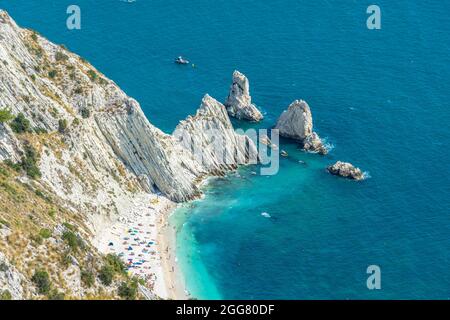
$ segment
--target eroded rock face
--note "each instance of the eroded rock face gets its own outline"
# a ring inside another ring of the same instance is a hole
[[[33,128],[40,128],[50,133],[58,130],[58,122],[63,119],[67,121],[68,127],[64,135],[65,146],[57,151],[61,154],[56,157],[53,151],[46,147],[43,151],[40,164],[42,173],[42,179],[58,196],[77,205],[100,208],[102,204],[115,206],[116,199],[107,190],[114,189],[119,190],[137,181],[145,192],[159,190],[174,201],[185,201],[198,196],[199,192],[194,182],[205,171],[177,142],[172,136],[165,134],[150,123],[135,100],[129,97],[112,81],[108,79],[86,61],[62,47],[54,44],[29,30],[20,28],[5,11],[0,11],[0,100],[0,108],[10,107],[13,114],[23,113]],[[0,127],[0,159],[17,158],[17,149],[16,142],[8,130]],[[71,172],[66,168],[75,168],[80,171],[78,177]],[[124,198],[127,193],[124,189],[122,193]],[[117,174],[119,166],[121,174]],[[68,185],[65,181],[72,181]],[[90,188],[87,184],[96,188]]]
[[[228,97],[225,103],[227,110],[229,115],[235,118],[244,120],[253,121],[257,122],[263,120],[263,115],[258,109],[252,102],[249,90],[249,82],[246,76],[238,71],[233,72],[233,80]]]
[[[8,159],[14,162],[20,161],[20,145],[17,139],[14,135],[10,128],[6,125],[0,123],[0,161],[4,161],[4,160]]]
[[[182,202],[199,196],[198,181],[211,171],[235,167],[240,161],[234,161],[228,166],[218,166],[214,154],[202,165],[176,137],[164,133],[149,122],[137,101],[129,97],[112,81],[107,78],[85,60],[61,46],[56,45],[32,31],[20,28],[5,11],[0,11],[0,108],[10,107],[13,114],[23,113],[33,127],[49,132],[41,137],[48,140],[43,147],[39,164],[42,174],[41,179],[52,192],[73,205],[90,212],[110,211],[111,206],[116,208],[119,214],[132,202],[136,192],[153,192],[160,191],[173,201]],[[200,143],[205,138],[201,130],[211,128],[224,131],[218,134],[223,137],[227,147],[237,150],[236,157],[241,158],[248,151],[233,147],[238,143],[249,138],[235,135],[223,106],[217,107],[218,102],[209,97],[204,99],[201,109],[192,122],[186,120],[186,126],[193,126],[192,138]],[[17,142],[11,132],[2,127],[0,131],[0,159],[17,157]],[[237,74],[237,87],[242,86],[230,100],[243,107],[252,103],[248,91],[248,81]],[[59,121],[64,119],[69,125],[62,136],[57,134]],[[64,141],[56,142],[60,138]]]
[[[331,174],[355,180],[364,180],[364,174],[361,170],[361,169],[355,167],[350,163],[338,161],[333,165],[329,166],[327,169]]]
[[[313,130],[313,125],[312,114],[309,106],[304,100],[295,100],[281,115],[278,120],[275,129],[278,129],[280,136],[296,140],[300,142],[305,151],[316,152],[322,154],[327,154],[327,150],[318,135]]]
[[[196,161],[200,163],[206,170],[208,174],[221,175],[228,170],[236,169],[238,165],[257,164],[257,150],[255,144],[248,136],[237,134],[234,130],[226,111],[224,105],[208,95],[205,95],[199,108],[195,116],[190,116],[179,124],[172,135],[179,141],[182,146],[192,154]]]
[[[196,162],[190,154],[184,150],[172,136],[164,133],[149,123],[138,104],[134,102],[133,112],[119,112],[112,114],[99,113],[94,115],[95,122],[94,127],[87,130],[97,129],[103,134],[97,142],[107,150],[112,149],[111,157],[120,159],[131,172],[138,177],[144,190],[153,192],[159,190],[173,200],[179,202],[186,201],[199,195],[199,191],[193,180],[204,174],[205,170],[200,164]],[[80,139],[91,139],[88,134]]]
[[[4,254],[0,252],[0,294],[5,291],[10,292],[12,300],[21,300],[23,297],[23,293],[22,282],[25,281],[25,277],[20,273],[16,269],[16,268],[9,263]]]

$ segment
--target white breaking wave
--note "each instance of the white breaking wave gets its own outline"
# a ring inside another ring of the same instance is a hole
[[[326,148],[328,152],[329,152],[335,148],[335,145],[330,142],[329,142],[327,137],[326,137],[322,139],[324,147]]]

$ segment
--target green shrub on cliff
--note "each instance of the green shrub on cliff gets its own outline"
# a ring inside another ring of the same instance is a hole
[[[16,133],[18,134],[28,132],[30,132],[31,128],[31,126],[29,120],[25,118],[24,114],[23,113],[19,113],[10,124],[11,129]]]
[[[3,123],[8,122],[14,118],[14,116],[9,109],[5,108],[1,109],[0,110],[0,123]]]
[[[37,165],[38,160],[38,156],[37,152],[31,145],[27,144],[24,148],[25,150],[25,154],[22,158],[21,166],[25,171],[29,177],[33,179],[37,178],[41,176],[41,173]]]
[[[122,260],[117,255],[113,254],[108,254],[106,257],[106,263],[112,267],[115,273],[121,274],[125,274],[125,266]]]
[[[119,274],[120,275],[126,275],[125,266],[122,260],[116,255],[112,254],[108,254],[105,258],[105,263],[103,267],[101,269],[99,273],[99,278],[104,285],[109,285],[111,284],[113,280],[115,275]]]
[[[110,265],[106,264],[100,270],[99,274],[99,278],[103,285],[104,285],[108,286],[112,284],[112,282],[114,275],[114,270]]]
[[[68,245],[73,251],[77,251],[80,247],[82,249],[84,248],[84,244],[82,239],[76,234],[72,231],[68,230],[64,232],[62,236],[62,239],[65,240]]]
[[[58,51],[55,55],[55,60],[58,61],[64,61],[68,60],[69,57],[67,55],[60,51]]]
[[[51,285],[50,278],[48,274],[45,270],[36,270],[34,274],[31,279],[37,288],[39,294],[48,294],[50,291]]]
[[[68,230],[75,232],[77,230],[75,226],[69,223],[65,222],[63,224],[64,228],[66,228]]]
[[[81,273],[80,277],[82,282],[85,286],[89,288],[93,286],[95,282],[95,280],[93,272],[85,270],[82,270]]]
[[[62,134],[67,130],[68,124],[67,120],[65,119],[60,119],[58,123],[58,132]]]
[[[10,292],[11,291],[5,290],[1,292],[0,293],[0,300],[12,300],[12,296]]]
[[[57,73],[57,72],[56,70],[52,70],[48,72],[48,77],[52,79],[56,77]]]
[[[89,118],[90,116],[90,110],[86,108],[82,108],[84,109],[81,109],[81,114],[84,119]]]
[[[52,231],[48,229],[44,228],[45,229],[41,229],[39,233],[40,237],[44,238],[42,239],[47,239],[51,237],[52,235]]]
[[[88,75],[91,80],[91,81],[95,82],[97,80],[98,76],[96,72],[92,70],[89,70],[88,73]]]
[[[137,296],[138,290],[138,282],[136,279],[132,279],[127,282],[122,282],[119,287],[118,290],[118,295],[122,298],[126,300],[135,300]]]
[[[18,172],[21,170],[21,164],[19,163],[15,163],[10,160],[11,159],[6,159],[3,163],[12,169]]]

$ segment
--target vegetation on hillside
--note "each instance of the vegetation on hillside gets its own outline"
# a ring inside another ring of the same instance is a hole
[[[76,298],[72,281],[79,281],[81,290],[85,291],[82,298],[91,299],[110,299],[119,298],[119,287],[122,282],[130,283],[123,263],[116,255],[110,255],[103,257],[85,240],[88,232],[83,222],[84,218],[79,213],[70,211],[64,208],[55,197],[48,193],[36,182],[32,180],[27,184],[17,179],[20,173],[6,164],[0,161],[0,225],[0,229],[7,230],[7,237],[0,236],[0,252],[4,253],[12,265],[28,279],[32,287],[25,287],[25,297],[29,299],[71,299]],[[11,299],[11,293],[0,290],[0,299]],[[131,298],[136,297],[131,289],[127,296]],[[107,285],[103,284],[108,277],[112,280]],[[120,292],[124,296],[126,291],[124,286]]]
[[[85,213],[71,204],[64,203],[47,189],[39,167],[39,161],[51,152],[60,164],[63,158],[63,149],[68,147],[64,137],[70,125],[74,132],[82,119],[88,119],[96,109],[89,105],[79,111],[79,116],[72,108],[48,83],[56,84],[62,88],[68,88],[78,94],[87,94],[92,89],[93,83],[104,84],[108,83],[98,71],[84,61],[82,69],[76,66],[82,61],[74,61],[73,56],[62,46],[55,51],[50,52],[43,49],[42,40],[35,31],[27,31],[24,35],[27,49],[36,59],[36,66],[30,66],[23,63],[22,68],[28,70],[29,79],[43,94],[59,104],[51,107],[38,106],[41,113],[31,107],[34,97],[26,95],[19,98],[29,106],[23,108],[23,113],[13,114],[9,108],[0,108],[0,126],[10,126],[21,146],[20,160],[16,162],[8,160],[0,163],[0,250],[15,269],[23,275],[24,299],[48,299],[55,300],[79,298],[96,299],[110,299],[114,298],[133,299],[139,298],[138,289],[139,280],[128,277],[124,263],[115,255],[102,256],[89,242],[90,232],[85,223]],[[88,175],[84,175],[82,161],[68,168],[77,178],[89,181],[92,191],[98,188],[95,180],[91,181]],[[43,118],[53,117],[53,121],[58,123],[57,130],[49,130]],[[12,299],[11,291],[0,289],[0,300]],[[126,177],[124,168],[119,167],[118,171],[121,177]],[[61,174],[62,181],[67,177]],[[64,186],[70,184],[63,181]]]

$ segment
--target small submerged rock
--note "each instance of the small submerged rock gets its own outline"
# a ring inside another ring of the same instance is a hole
[[[280,136],[292,139],[299,141],[303,149],[310,152],[316,152],[323,155],[327,154],[328,152],[322,141],[315,131],[313,131],[313,125],[312,114],[309,106],[304,100],[296,100],[280,115],[275,128],[279,130]]]
[[[358,168],[354,166],[350,163],[338,161],[333,165],[330,166],[326,169],[333,175],[335,175],[355,180],[364,180],[365,176],[363,172]]]
[[[314,132],[306,138],[303,142],[303,149],[310,152],[316,152],[322,155],[326,155],[328,152],[328,150],[324,145],[322,141],[319,137],[316,132]]]
[[[263,144],[269,146],[272,144],[270,140],[267,136],[268,135],[263,135],[262,137],[261,135],[260,142]]]
[[[225,104],[228,114],[232,117],[242,120],[246,120],[253,121],[257,122],[263,120],[263,115],[258,109],[252,102],[249,90],[249,82],[246,76],[238,71],[234,71],[233,76],[233,80],[228,97]]]
[[[260,142],[265,145],[269,147],[270,149],[274,150],[278,150],[278,146],[271,141],[267,135],[262,135],[260,138]]]

